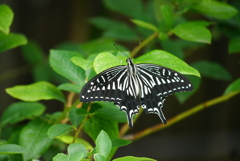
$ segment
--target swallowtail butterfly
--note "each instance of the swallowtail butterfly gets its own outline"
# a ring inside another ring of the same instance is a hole
[[[163,105],[166,97],[178,92],[192,91],[193,87],[190,81],[186,77],[179,73],[171,69],[162,66],[151,64],[134,64],[130,58],[126,59],[127,65],[116,66],[108,69],[100,73],[90,80],[82,89],[80,93],[80,100],[83,102],[88,102],[103,101],[114,102],[115,105],[119,106],[120,110],[125,111],[127,116],[129,126],[132,128],[133,126],[132,119],[134,114],[138,114],[140,106],[144,109],[146,113],[153,113],[158,115],[163,123],[166,124],[166,120],[162,110]]]

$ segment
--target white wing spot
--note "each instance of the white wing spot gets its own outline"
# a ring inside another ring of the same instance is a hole
[[[161,79],[164,85],[166,82],[164,81],[165,80],[161,78]]]

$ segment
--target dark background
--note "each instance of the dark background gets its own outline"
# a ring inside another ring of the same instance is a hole
[[[240,160],[240,105],[239,96],[236,96],[228,101],[214,106],[204,110],[168,128],[148,136],[127,146],[119,148],[115,157],[121,157],[126,155],[148,157],[159,160],[164,160],[168,161],[175,160],[179,161],[184,160],[216,160],[226,161],[224,160],[235,161]],[[16,32],[24,34],[29,40],[33,40],[40,44],[47,56],[50,49],[64,41],[83,42],[100,37],[102,32],[91,26],[88,20],[92,17],[101,15],[114,18],[118,20],[128,21],[126,17],[107,10],[101,1],[87,0],[77,0],[73,1],[63,0],[1,0],[0,4],[4,3],[10,6],[14,13],[14,19],[11,28],[11,32]],[[33,83],[30,69],[21,55],[19,47],[0,54],[0,69],[1,77],[7,71],[24,68],[14,76],[5,79],[1,78],[0,87],[1,87],[0,96],[1,105],[0,110],[1,114],[6,107],[17,100],[6,94],[5,88],[17,85]],[[196,105],[222,95],[226,88],[231,82],[213,80],[203,77],[200,88],[184,105],[179,104],[174,96],[169,97],[166,101],[163,110],[167,119],[168,119]],[[188,58],[188,62],[200,59],[205,59],[218,62],[227,69],[235,81],[239,76],[239,54],[228,55],[228,40],[224,37],[218,40],[214,40],[212,44],[200,49],[193,55]],[[143,114],[130,132],[136,132],[149,126],[160,122],[158,115],[149,115]],[[55,101],[45,101],[43,102],[52,108],[48,112],[59,110],[58,105]],[[124,43],[119,41],[131,51],[137,42],[129,43]]]

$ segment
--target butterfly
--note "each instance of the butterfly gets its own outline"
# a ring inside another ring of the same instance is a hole
[[[153,64],[134,64],[131,58],[126,58],[127,65],[122,65],[113,67],[105,70],[98,74],[85,84],[80,93],[80,100],[83,102],[88,102],[105,101],[112,102],[119,107],[121,111],[125,111],[126,113],[129,127],[133,128],[133,116],[139,112],[139,108],[142,107],[146,113],[153,113],[158,115],[163,123],[166,124],[166,119],[162,111],[162,108],[166,97],[178,92],[184,92],[193,90],[193,86],[187,78],[181,74],[171,69],[161,66]]]

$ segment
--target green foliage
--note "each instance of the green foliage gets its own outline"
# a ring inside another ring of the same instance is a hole
[[[58,88],[48,82],[40,81],[42,82],[37,82],[33,84],[29,85],[20,85],[6,89],[6,92],[13,97],[16,98],[20,99],[24,101],[32,101],[47,100],[54,99],[58,100],[62,102],[66,102],[65,99],[65,98],[61,91],[57,89]]]
[[[14,48],[18,46],[25,45],[27,42],[27,40],[24,35],[20,34],[12,33],[10,33],[10,27],[13,20],[14,15],[12,11],[8,6],[3,4],[4,5],[0,5],[0,52],[1,52]]]
[[[198,90],[201,84],[201,76],[216,80],[229,81],[233,79],[229,71],[217,62],[202,60],[194,62],[189,65],[185,62],[186,58],[195,53],[190,51],[195,51],[211,44],[212,40],[217,39],[213,33],[220,32],[217,36],[226,36],[231,40],[229,44],[229,53],[236,53],[240,51],[239,38],[221,30],[218,26],[223,20],[227,26],[240,23],[231,17],[237,15],[237,10],[231,5],[216,1],[185,0],[181,1],[177,0],[170,1],[166,0],[143,1],[137,0],[103,0],[105,8],[124,15],[135,25],[134,27],[122,22],[105,17],[94,17],[89,22],[104,32],[101,38],[83,43],[61,43],[54,49],[50,50],[49,61],[40,46],[35,41],[29,41],[22,49],[23,58],[33,67],[32,74],[36,82],[29,85],[19,85],[5,89],[9,95],[22,101],[10,105],[3,113],[0,124],[3,136],[0,147],[0,158],[23,161],[35,159],[50,151],[56,140],[62,144],[52,159],[56,161],[74,160],[89,161],[93,159],[100,161],[107,161],[111,160],[118,147],[125,146],[131,143],[131,141],[122,139],[128,130],[125,112],[121,111],[114,104],[109,102],[83,103],[79,101],[78,94],[87,81],[104,70],[117,65],[126,65],[126,56],[116,50],[112,45],[117,41],[143,41],[132,53],[117,43],[118,48],[131,57],[135,63],[150,63],[165,66],[188,76],[194,86],[194,92],[178,93],[176,97],[180,103],[184,103]],[[9,29],[13,19],[13,13],[7,5],[0,5],[0,52],[22,45],[27,43],[26,38],[20,34],[9,33]],[[238,79],[229,85],[217,103],[221,102],[228,98],[240,93],[240,81]],[[62,111],[51,114],[44,114],[45,109],[49,108],[38,102],[42,100],[53,100],[60,101]],[[132,141],[161,129],[163,127],[160,123],[152,128],[143,129],[140,133],[132,134]],[[124,156],[113,161],[136,161],[145,160],[153,161],[154,159],[142,157]],[[197,110],[191,109],[173,118],[165,127],[175,123],[190,116],[186,114]],[[94,141],[94,146],[80,136],[83,131]],[[199,17],[205,17],[204,21],[199,19],[188,20],[187,14],[195,14]],[[142,55],[137,58],[138,50],[144,48]],[[57,87],[49,81],[53,81],[58,83]],[[13,131],[10,137],[6,131]],[[120,128],[118,123],[126,123]],[[27,125],[21,124],[23,120]],[[136,118],[140,117],[139,113]],[[210,106],[207,102],[206,106]],[[67,149],[67,153],[63,153]]]

